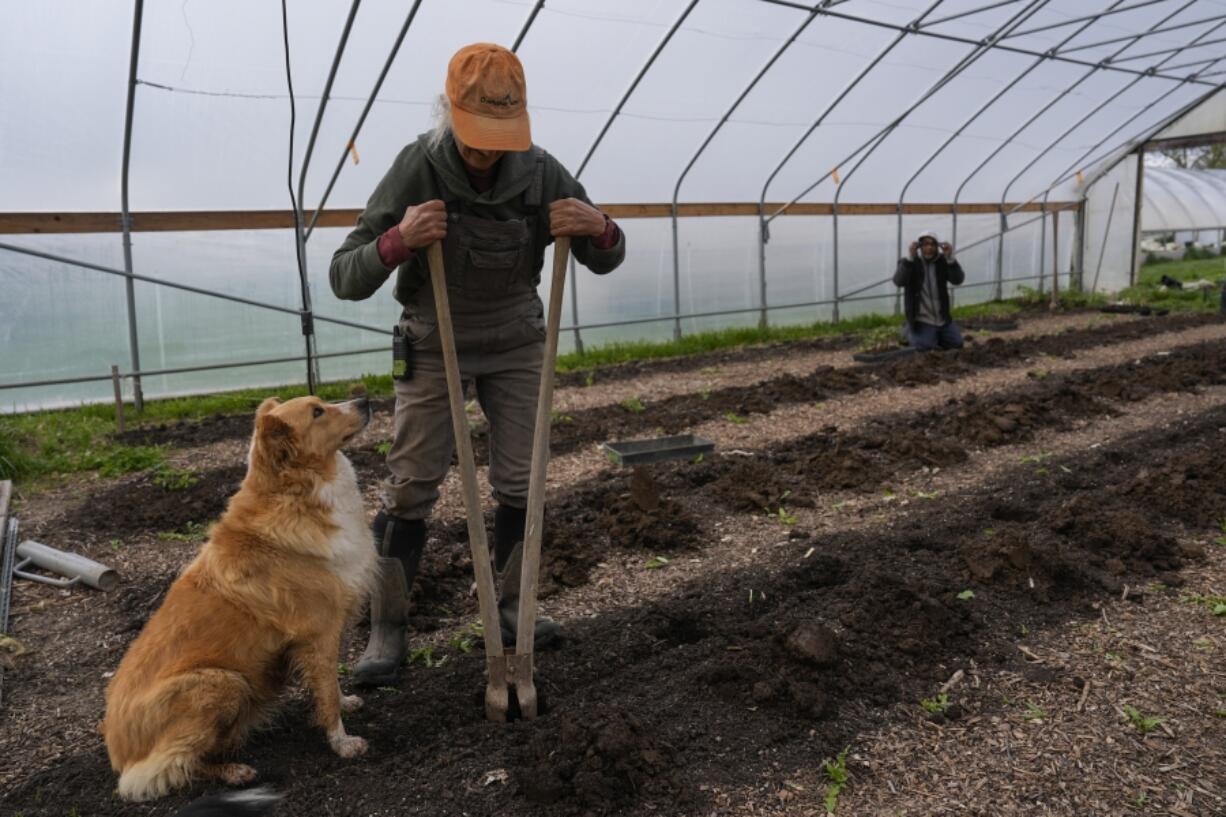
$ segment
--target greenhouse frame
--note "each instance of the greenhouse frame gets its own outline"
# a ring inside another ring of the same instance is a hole
[[[1219,230],[1226,208],[1202,200],[1226,185],[1188,177],[1183,196],[1164,193],[1174,176],[1149,175],[1143,153],[1158,146],[1204,145],[1226,133],[1226,8],[1210,0],[1116,0],[1093,5],[1069,0],[824,0],[682,0],[597,4],[581,0],[270,3],[54,1],[0,9],[0,82],[7,108],[0,134],[0,265],[6,350],[0,374],[4,411],[108,400],[118,380],[132,399],[295,382],[318,383],[388,369],[387,336],[399,310],[387,290],[360,304],[335,299],[326,284],[329,259],[401,147],[427,128],[449,56],[466,42],[491,41],[513,46],[525,64],[535,140],[560,159],[627,234],[627,263],[608,278],[586,276],[571,263],[564,341],[573,349],[632,338],[665,338],[725,326],[807,323],[898,309],[892,266],[919,230],[935,230],[954,244],[968,274],[961,303],[1009,297],[1024,287],[1117,291],[1135,281],[1142,230]],[[1159,196],[1190,201],[1205,224],[1142,224],[1142,201]]]

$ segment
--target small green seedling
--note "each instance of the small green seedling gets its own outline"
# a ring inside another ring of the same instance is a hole
[[[704,387],[699,392],[701,399],[705,401],[709,399],[712,390],[708,387]]]
[[[849,746],[839,753],[833,761],[828,760],[824,762],[823,767],[829,781],[825,791],[824,804],[828,814],[836,813],[839,795],[846,786],[849,776],[846,767],[846,758],[850,748]]]
[[[924,491],[915,491],[913,495],[918,499],[931,500],[936,499],[939,495],[939,491],[926,492]]]
[[[446,656],[439,658],[434,656],[434,648],[430,644],[411,651],[406,661],[407,665],[411,666],[419,662],[423,664],[427,669],[438,667],[443,665],[446,660]]]
[[[692,464],[699,464],[703,462],[705,458],[704,453],[700,452],[691,460]]]
[[[1135,728],[1143,734],[1147,734],[1157,728],[1165,719],[1161,717],[1144,717],[1141,712],[1134,707],[1126,704],[1123,709],[1129,720]]]
[[[965,601],[975,598],[975,594],[973,590],[967,589],[957,594],[957,599]]]
[[[190,521],[186,523],[181,531],[162,531],[157,534],[158,538],[165,541],[194,542],[199,540],[204,537],[206,530],[205,526],[196,522]]]
[[[1213,541],[1215,545],[1226,547],[1226,536],[1218,536]]]
[[[584,387],[591,387],[594,383],[594,372],[588,372],[584,378],[583,383]]]
[[[469,625],[465,630],[453,637],[450,641],[451,646],[460,653],[467,654],[473,650],[477,639],[481,636],[481,630],[479,625]]]
[[[346,676],[350,674],[351,670],[350,666],[346,663],[342,662],[338,664],[337,669],[338,675],[342,676]]]
[[[656,556],[645,563],[645,569],[658,569],[664,567],[671,562],[668,558],[661,556]]]
[[[627,398],[619,402],[619,406],[628,411],[635,414],[645,412],[645,407],[641,400],[636,396]]]
[[[780,505],[776,512],[767,514],[769,517],[778,521],[785,526],[792,526],[798,521],[795,515],[788,513],[785,507]]]
[[[948,694],[944,693],[940,693],[934,698],[926,698],[921,700],[920,705],[925,712],[932,714],[943,714],[949,707],[950,703]]]
[[[1028,721],[1042,721],[1047,719],[1047,714],[1045,710],[1032,702],[1027,701],[1025,704],[1027,711],[1023,714],[1023,718]]]
[[[121,549],[122,545],[121,540],[117,539],[111,539],[108,543],[112,550],[117,551]]]
[[[163,464],[155,469],[153,477],[154,484],[167,491],[181,491],[192,487],[198,483],[199,479],[197,473],[189,469],[177,469]]]
[[[732,412],[729,412],[724,415],[725,419],[735,424],[741,425],[749,423],[749,419]]]
[[[382,456],[386,456],[391,451],[392,445],[392,441],[384,441],[377,444],[375,448],[376,453]]]
[[[567,414],[563,413],[555,409],[551,411],[551,425],[557,425],[570,424],[574,422],[574,418]]]

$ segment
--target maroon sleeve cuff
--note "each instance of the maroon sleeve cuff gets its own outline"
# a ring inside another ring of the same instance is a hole
[[[397,226],[392,226],[379,237],[377,247],[379,256],[384,266],[390,269],[398,266],[413,256],[413,251],[405,245]]]
[[[604,232],[600,235],[591,239],[592,245],[597,249],[606,250],[616,246],[620,238],[621,233],[619,228],[615,222],[606,215],[606,223]]]

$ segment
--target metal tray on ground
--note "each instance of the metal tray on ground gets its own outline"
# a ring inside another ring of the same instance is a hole
[[[870,352],[856,353],[852,355],[853,359],[857,362],[869,364],[881,363],[896,359],[908,357],[917,353],[916,349],[912,347],[899,347],[899,348],[876,352]]]
[[[692,434],[683,434],[650,439],[636,440],[612,441],[602,443],[601,447],[614,462],[621,465],[634,465],[676,459],[692,458],[700,454],[707,454],[715,449],[714,441]]]

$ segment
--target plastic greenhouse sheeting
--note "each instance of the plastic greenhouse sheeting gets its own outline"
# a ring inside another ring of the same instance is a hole
[[[1143,187],[1142,230],[1146,232],[1163,232],[1216,230],[1226,226],[1226,170],[1193,170],[1174,168],[1147,167]]]
[[[525,0],[289,1],[288,36],[297,114],[293,143],[295,185],[346,20],[356,7],[305,179],[304,209],[316,208],[338,164],[342,168],[326,208],[360,208],[402,146],[428,127],[450,54],[470,41],[521,42],[535,140],[575,172],[595,146],[580,181],[602,203],[781,202],[902,205],[1088,201],[1085,272],[1115,283],[1132,248],[1131,217],[1113,218],[1109,233],[1099,200],[1118,180],[1097,174],[1216,89],[1226,30],[1226,9],[1211,0],[1016,0],[851,0],[813,4],[760,0],[551,0],[541,5]],[[1052,221],[1024,211],[1005,214],[1010,231],[1000,239],[1001,214],[932,215],[786,215],[773,219],[761,258],[757,216],[678,219],[675,298],[673,232],[668,218],[622,219],[630,250],[623,267],[603,279],[580,272],[563,323],[585,325],[585,344],[755,322],[766,304],[772,322],[806,322],[841,314],[894,309],[889,277],[901,245],[925,227],[956,237],[969,278],[960,302],[1005,295],[1052,272]],[[132,211],[288,210],[289,108],[280,4],[229,0],[143,3],[132,131],[130,200]],[[44,0],[0,5],[0,213],[117,212],[134,11],[132,2]],[[131,369],[122,279],[0,249],[0,385],[105,374],[113,363]],[[143,369],[151,370],[302,355],[298,318],[138,281],[135,318]],[[133,271],[296,309],[301,304],[292,230],[133,233]],[[328,260],[347,230],[328,226],[311,233],[306,261],[314,308],[321,315],[389,328],[399,312],[387,286],[366,303],[339,302],[326,286]],[[301,363],[145,377],[147,396],[302,380]],[[121,236],[114,234],[0,236],[7,243],[122,269]],[[109,381],[0,390],[5,410],[108,398]],[[382,334],[317,323],[319,352],[334,353],[386,345]],[[387,353],[324,359],[325,379],[388,369]],[[349,138],[409,14],[413,19],[351,152]],[[1059,214],[1060,273],[1072,265],[1073,214]],[[1114,208],[1129,206],[1136,189],[1123,181]]]

